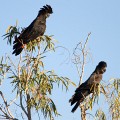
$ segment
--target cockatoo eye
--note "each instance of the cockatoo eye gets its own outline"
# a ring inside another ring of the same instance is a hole
[[[51,14],[46,14],[46,18],[48,18],[50,15]]]

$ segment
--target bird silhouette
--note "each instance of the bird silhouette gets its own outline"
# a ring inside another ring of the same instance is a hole
[[[94,93],[94,89],[97,88],[93,86],[96,85],[98,85],[102,79],[103,73],[106,71],[107,63],[103,61],[101,61],[96,67],[94,71],[86,81],[79,86],[78,87],[75,91],[75,93],[69,101],[71,103],[71,107],[74,103],[75,105],[72,110],[71,112],[75,112],[76,108],[77,109],[81,102],[83,102],[86,97],[87,96],[92,93]]]
[[[51,13],[52,15],[53,11],[50,5],[45,5],[47,6],[42,6],[44,7],[39,10],[41,11],[39,11],[37,16],[31,24],[22,32],[21,33],[18,38],[16,35],[15,40],[13,43],[14,44],[13,47],[13,54],[15,54],[15,56],[19,55],[22,51],[25,45],[26,44],[27,44],[31,41],[37,38],[38,37],[43,35],[46,29],[46,18],[48,18]]]

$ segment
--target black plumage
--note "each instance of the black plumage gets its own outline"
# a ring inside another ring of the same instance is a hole
[[[94,71],[90,76],[87,81],[86,81],[79,86],[75,91],[75,93],[69,101],[71,103],[71,107],[74,103],[75,105],[73,108],[71,112],[73,112],[77,109],[81,102],[83,102],[86,97],[87,96],[91,93],[93,93],[96,87],[93,87],[99,85],[100,81],[102,80],[102,76],[105,71],[106,71],[107,63],[103,61],[99,62],[99,63],[96,67]]]
[[[24,47],[24,44],[26,44],[30,42],[32,40],[36,39],[38,37],[43,35],[46,29],[46,18],[50,16],[49,15],[53,13],[52,9],[50,5],[45,5],[47,6],[43,6],[43,8],[41,8],[37,16],[31,24],[30,24],[19,36],[18,38],[16,35],[15,40],[13,43],[14,44],[13,49],[13,51],[14,49],[13,54],[18,55],[21,53]]]

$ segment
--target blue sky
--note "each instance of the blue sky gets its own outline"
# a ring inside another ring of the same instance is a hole
[[[120,7],[120,1],[118,0],[112,1],[114,0],[83,0],[43,0],[36,0],[32,1],[28,0],[19,0],[21,1],[13,0],[5,0],[1,1],[0,8],[1,13],[0,16],[0,41],[1,39],[0,56],[1,56],[7,53],[15,59],[15,58],[12,54],[12,47],[7,46],[5,41],[2,36],[6,30],[9,25],[15,25],[17,19],[19,26],[23,27],[27,27],[34,19],[36,17],[39,10],[43,5],[48,4],[52,6],[54,12],[47,20],[47,28],[45,34],[50,35],[54,35],[54,38],[58,41],[57,45],[66,47],[70,52],[72,58],[72,54],[74,47],[75,49],[76,44],[82,40],[84,42],[86,38],[88,33],[91,32],[89,40],[88,47],[92,56],[92,60],[87,64],[85,71],[84,80],[86,80],[93,71],[98,62],[102,60],[107,61],[108,67],[103,79],[104,81],[108,81],[109,79],[114,77],[116,78],[120,78],[119,74],[120,72],[120,53],[119,55],[120,47]],[[55,52],[49,54],[45,60],[46,68],[52,70],[50,69],[54,69],[58,75],[66,76],[68,77],[77,84],[79,83],[79,78],[75,67],[70,60],[64,63],[63,62],[66,58],[68,54],[60,49]],[[62,117],[57,118],[57,120],[76,120],[80,119],[80,111],[79,109],[73,114],[70,112],[72,107],[70,107],[68,101],[74,92],[75,88],[70,85],[70,89],[67,93],[56,87],[55,88],[52,96]],[[1,86],[0,90],[4,90],[6,93],[6,88],[2,87]],[[99,108],[103,103],[101,102]],[[7,93],[6,96],[10,96]],[[95,112],[89,111],[93,113]]]

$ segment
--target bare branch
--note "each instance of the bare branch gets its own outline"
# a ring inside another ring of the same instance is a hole
[[[8,116],[9,117],[5,111],[2,109],[2,107],[0,107],[1,112],[3,113],[4,115],[0,115],[5,117],[5,116]],[[4,116],[4,115],[6,115]]]
[[[7,101],[6,100],[4,96],[3,95],[2,91],[0,91],[0,94],[2,98],[5,105],[7,111],[9,115],[13,118],[14,118],[8,107]],[[3,113],[6,115],[8,114]],[[3,112],[3,111],[2,110],[2,112]]]
[[[28,93],[27,95],[27,107],[28,117],[27,115],[28,119],[29,120],[31,120],[31,105],[29,103],[30,99],[30,95]]]
[[[22,101],[22,91],[18,91],[20,92],[20,102],[21,108],[26,115],[27,117],[28,115],[28,114],[23,106]],[[20,74],[21,66],[20,66],[22,59],[22,54],[20,54],[20,59],[18,65],[18,76],[20,80]],[[21,87],[20,84],[19,87]]]
[[[86,110],[84,106],[83,105],[79,107],[81,107],[81,116],[82,120],[86,120]]]
[[[28,114],[23,106],[22,101],[22,91],[20,91],[20,102],[21,108],[26,115],[27,117],[28,115]]]
[[[10,63],[14,68],[17,73],[17,70],[15,65],[9,56],[7,58],[9,59]],[[10,70],[15,74],[12,69]]]
[[[89,33],[83,48],[82,50],[83,58],[82,66],[81,71],[80,79],[79,86],[81,84],[84,73],[84,69],[85,67],[87,54],[85,54],[86,52],[86,48],[89,38],[89,37],[91,33]]]
[[[84,44],[81,42],[78,43],[75,48],[73,52],[74,57],[73,61],[74,60],[73,62],[76,66],[78,74],[80,78],[79,86],[82,82],[83,77],[84,73],[84,70],[86,62],[86,58],[88,54],[88,51],[86,49],[87,44],[89,39],[89,37],[91,33],[89,33]]]
[[[86,40],[84,44],[81,42],[78,43],[75,48],[73,52],[74,58],[74,62],[73,62],[76,66],[79,77],[80,78],[79,85],[81,85],[84,73],[84,69],[86,64],[86,60],[88,53],[88,51],[86,49],[87,44],[89,39],[89,37],[91,33],[89,33]],[[81,118],[82,120],[86,120],[86,109],[84,104],[82,104],[80,105],[81,111]]]
[[[12,100],[11,101],[8,105],[9,106],[13,103],[15,102],[19,95],[18,93],[17,96]]]

